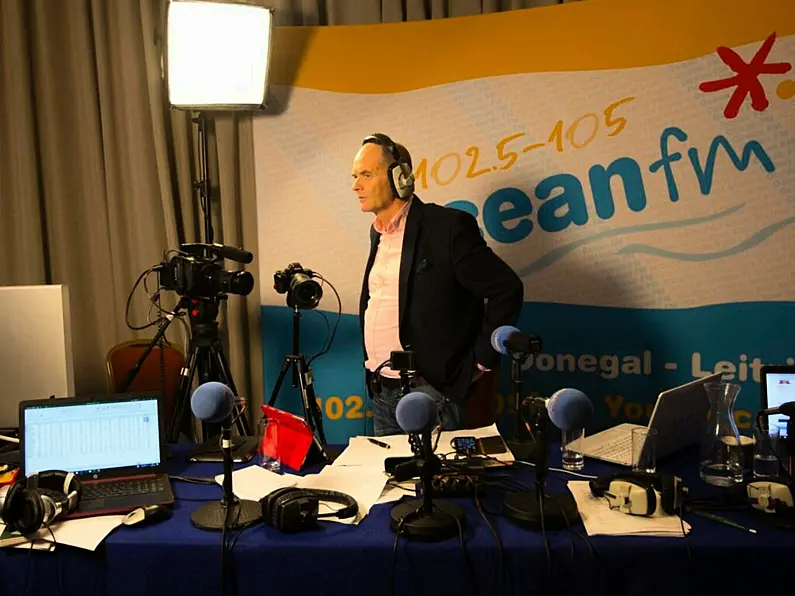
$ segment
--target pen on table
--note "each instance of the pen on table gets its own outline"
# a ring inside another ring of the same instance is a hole
[[[372,438],[368,437],[368,440],[373,444],[386,449],[390,449],[392,447],[388,444]]]
[[[709,519],[740,530],[749,532],[750,533],[757,534],[757,530],[745,527],[730,520],[726,518],[704,511],[696,510],[692,510],[691,512],[704,518]]]

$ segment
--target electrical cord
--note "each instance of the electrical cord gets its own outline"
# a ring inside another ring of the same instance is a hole
[[[473,496],[476,507],[487,526],[496,543],[498,551],[498,562],[500,579],[505,595],[510,594],[509,576],[506,571],[504,556],[504,551],[502,543],[494,527],[488,518],[480,500],[479,489],[480,482],[476,481],[474,484],[474,494]]]
[[[394,596],[396,591],[396,585],[395,587],[396,578],[397,558],[399,539],[402,533],[406,521],[412,514],[410,513],[399,521],[393,546],[391,566],[390,579],[390,594]],[[418,510],[414,512],[416,514]]]
[[[193,477],[189,477],[177,475],[169,475],[169,479],[188,483],[202,484],[217,485],[216,481],[212,478]]]
[[[337,319],[336,320],[332,331],[326,346],[317,353],[309,358],[308,357],[307,364],[310,365],[316,359],[324,355],[329,352],[334,342],[341,318],[342,310],[341,298],[337,290],[333,284],[323,277],[323,275],[314,271],[312,277],[319,279],[324,283],[328,284],[332,289],[337,299],[338,305]]]

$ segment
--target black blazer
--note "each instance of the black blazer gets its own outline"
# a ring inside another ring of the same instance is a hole
[[[400,340],[404,350],[412,350],[415,354],[418,373],[441,393],[456,401],[465,401],[476,362],[491,369],[499,364],[499,355],[490,345],[491,333],[499,326],[517,324],[523,301],[523,284],[514,271],[488,247],[481,235],[475,218],[461,210],[423,203],[415,194],[406,220],[399,275],[399,322]],[[363,281],[359,311],[362,334],[364,330],[364,316],[369,300],[368,280],[381,236],[371,227],[371,246]],[[365,362],[368,353],[364,345]]]

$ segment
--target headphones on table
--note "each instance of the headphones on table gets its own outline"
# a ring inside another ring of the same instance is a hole
[[[795,501],[791,487],[784,483],[773,481],[754,481],[746,485],[746,489],[748,500],[752,507],[757,510],[767,513],[776,513],[790,516],[795,515]]]
[[[682,510],[687,490],[682,484],[681,478],[667,474],[656,474],[641,472],[619,472],[601,476],[589,482],[591,492],[595,497],[606,498],[611,509],[616,509],[627,514],[647,517],[666,514],[675,515]]]
[[[368,136],[362,141],[362,145],[370,143],[379,145],[385,149],[392,157],[395,161],[388,168],[388,180],[393,193],[401,199],[408,199],[414,193],[415,181],[411,167],[390,137],[381,133],[375,133]]]
[[[74,512],[77,508],[82,492],[82,485],[75,473],[59,471],[43,471],[18,481],[9,488],[2,506],[2,520],[10,530],[19,532],[24,535],[32,535],[43,527],[47,527],[59,518]]]
[[[304,489],[293,487],[285,487],[272,492],[260,500],[261,514],[264,523],[282,532],[292,533],[311,529],[315,527],[319,519],[334,517],[342,519],[353,517],[358,513],[358,504],[354,498],[346,494],[335,491],[312,489]],[[320,501],[340,503],[344,506],[340,509],[326,514],[318,514]]]

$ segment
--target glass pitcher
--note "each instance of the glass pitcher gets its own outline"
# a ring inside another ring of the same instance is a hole
[[[711,409],[706,431],[701,447],[700,460],[700,474],[702,479],[709,484],[724,487],[732,486],[743,481],[744,473],[744,457],[740,436],[734,418],[735,403],[741,387],[737,384],[722,382],[704,384]]]

